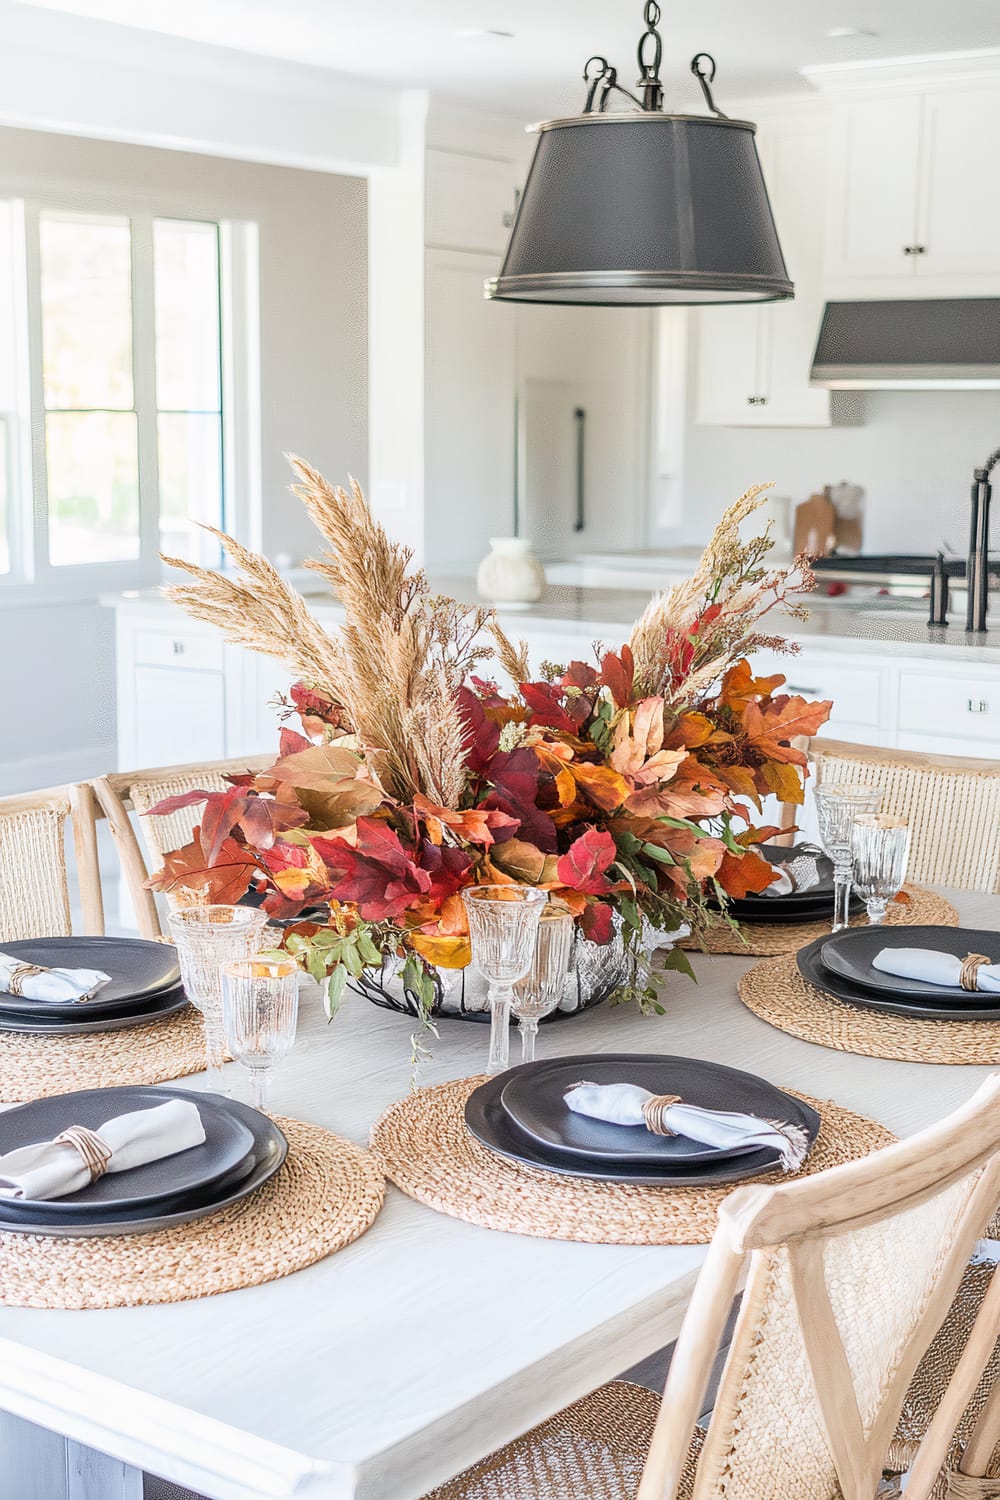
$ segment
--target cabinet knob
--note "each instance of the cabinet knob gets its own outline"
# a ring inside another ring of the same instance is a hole
[[[986,700],[976,700],[971,698],[967,700],[967,710],[971,713],[980,714],[989,712],[989,702]]]
[[[903,246],[903,254],[909,256],[917,256],[927,254],[927,247],[923,244]]]
[[[761,395],[752,395],[747,397],[747,404],[754,406],[761,406],[766,404],[767,398]]]
[[[513,226],[514,218],[514,213],[508,209],[502,216],[502,226],[508,229]]]
[[[173,655],[179,655],[184,654],[185,649],[185,645],[183,641],[174,639],[172,643]]]

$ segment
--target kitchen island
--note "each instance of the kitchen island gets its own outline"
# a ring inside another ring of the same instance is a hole
[[[1000,611],[995,630],[970,636],[956,623],[946,628],[928,628],[926,603],[889,598],[841,599],[816,601],[806,622],[774,614],[775,627],[800,647],[794,656],[759,653],[754,666],[761,672],[785,671],[791,689],[811,698],[833,698],[834,711],[826,733],[838,738],[888,747],[995,758],[1000,756]],[[214,628],[192,620],[154,590],[106,596],[102,602],[116,611],[119,765],[122,769],[265,752],[276,746],[280,697],[290,684],[278,664],[225,642]],[[586,587],[555,583],[536,606],[498,608],[499,621],[511,636],[527,640],[533,663],[590,658],[595,640],[611,648],[621,644],[649,598],[646,589]],[[327,592],[309,595],[310,608],[330,631],[338,626],[343,614]],[[469,602],[476,600],[474,581],[467,578],[431,578],[432,589]]]

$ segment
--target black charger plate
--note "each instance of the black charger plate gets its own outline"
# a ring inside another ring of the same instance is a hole
[[[237,1120],[246,1125],[253,1139],[248,1165],[242,1165],[208,1189],[162,1201],[147,1214],[123,1212],[95,1212],[93,1218],[69,1214],[59,1219],[12,1215],[8,1205],[0,1200],[0,1232],[15,1232],[61,1237],[92,1237],[142,1233],[175,1226],[206,1216],[243,1200],[274,1176],[284,1162],[288,1150],[286,1138],[270,1118],[235,1100],[224,1100],[225,1105]],[[168,1091],[172,1096],[188,1098],[196,1102],[210,1096],[172,1088]]]
[[[82,1091],[39,1099],[0,1114],[0,1154],[53,1138],[73,1123],[97,1130],[105,1121],[121,1114],[152,1109],[174,1098],[194,1099],[207,1137],[203,1144],[133,1169],[106,1174],[78,1193],[51,1200],[0,1199],[2,1212],[58,1219],[66,1215],[92,1217],[95,1212],[134,1212],[196,1192],[204,1192],[242,1167],[248,1171],[255,1141],[246,1124],[230,1112],[228,1100],[213,1094],[158,1087],[127,1086]]]
[[[849,982],[888,998],[905,997],[927,1003],[957,1002],[968,1006],[973,1003],[985,1003],[1000,1007],[1000,992],[968,992],[959,986],[950,987],[888,974],[873,967],[873,959],[885,948],[933,948],[963,960],[969,953],[986,953],[995,962],[1000,962],[1000,931],[935,926],[887,927],[880,924],[833,934],[824,941],[821,960],[828,971]]]
[[[601,1054],[584,1057],[561,1057],[512,1068],[501,1096],[501,1104],[516,1126],[545,1151],[593,1162],[640,1164],[656,1172],[667,1166],[687,1167],[759,1152],[760,1146],[712,1147],[682,1136],[660,1137],[643,1128],[614,1125],[574,1113],[565,1103],[565,1093],[580,1080],[601,1084],[632,1082],[656,1094],[679,1094],[685,1103],[722,1111],[751,1113],[763,1119],[782,1118],[788,1102],[787,1096],[766,1081],[738,1070],[692,1058],[622,1054]]]
[[[712,1165],[705,1164],[664,1166],[656,1171],[634,1163],[614,1164],[582,1161],[544,1148],[521,1131],[503,1108],[501,1096],[510,1074],[506,1073],[491,1079],[472,1093],[465,1105],[465,1122],[472,1134],[489,1150],[525,1165],[561,1176],[580,1177],[603,1181],[662,1187],[729,1184],[774,1169],[778,1153],[769,1149],[761,1149],[737,1158],[726,1158]],[[820,1123],[818,1114],[800,1101],[783,1094],[782,1119],[802,1126],[812,1144],[818,1132]]]
[[[944,1005],[931,1005],[925,1002],[898,997],[893,999],[852,983],[827,970],[822,959],[821,948],[829,940],[826,934],[797,951],[796,961],[800,974],[812,988],[833,998],[869,1010],[921,1019],[984,1021],[1000,1020],[1000,996],[990,997],[991,1003],[962,1006],[949,1002]],[[907,932],[917,930],[910,927]]]
[[[180,981],[180,970],[174,946],[141,939],[74,936],[21,940],[1,945],[4,953],[43,967],[85,968],[103,971],[111,976],[110,982],[103,985],[89,1001],[41,1001],[13,995],[0,989],[0,1010],[8,1014],[36,1015],[43,1011],[48,1017],[69,1019],[86,1010],[94,1014],[128,1006],[137,1006],[176,987]]]
[[[43,1014],[31,1015],[9,1014],[0,1003],[0,1033],[16,1033],[30,1035],[65,1035],[84,1034],[126,1029],[164,1018],[184,1008],[189,1002],[182,985],[178,983],[172,988],[148,997],[141,1005],[135,1007],[125,1006],[85,1019],[89,1006],[77,1005],[74,1009],[74,1019],[49,1018],[47,1003]],[[36,1011],[42,1011],[42,1002],[36,1005]]]
[[[805,843],[786,848],[771,844],[756,845],[756,851],[775,866],[802,854],[817,855],[821,883],[805,892],[793,892],[784,896],[768,896],[758,893],[729,901],[725,909],[737,920],[768,924],[774,924],[817,919],[832,913],[833,895],[833,866],[828,857],[811,844]],[[852,913],[863,910],[863,902],[852,893],[851,904]]]

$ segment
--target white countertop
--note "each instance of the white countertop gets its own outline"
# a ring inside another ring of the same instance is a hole
[[[615,1247],[561,1242],[493,1232],[441,1215],[390,1188],[378,1222],[358,1242],[313,1267],[260,1287],[173,1305],[94,1312],[0,1308],[0,1408],[222,1500],[411,1500],[452,1473],[675,1338],[705,1247]],[[644,1019],[629,1007],[604,1007],[542,1029],[539,1055],[632,1049],[711,1057],[869,1114],[904,1136],[941,1117],[967,1099],[990,1069],[895,1062],[828,1050],[775,1030],[741,1006],[734,989],[746,958],[695,955],[700,984],[670,975],[664,994],[666,1015]],[[408,1090],[411,1022],[352,996],[329,1027],[313,994],[306,999],[298,1046],[275,1076],[274,1110],[318,1122],[362,1143],[375,1116]],[[421,1081],[431,1083],[482,1071],[487,1048],[487,1028],[467,1022],[443,1022]],[[966,893],[955,898],[966,922],[999,926],[998,898]],[[231,1064],[234,1088],[244,1098],[245,1084]]]

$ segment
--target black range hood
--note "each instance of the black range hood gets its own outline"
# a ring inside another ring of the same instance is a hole
[[[811,371],[811,384],[833,389],[881,389],[1000,388],[1000,298],[961,298],[949,299],[899,298],[890,300],[827,302],[824,312]]]

